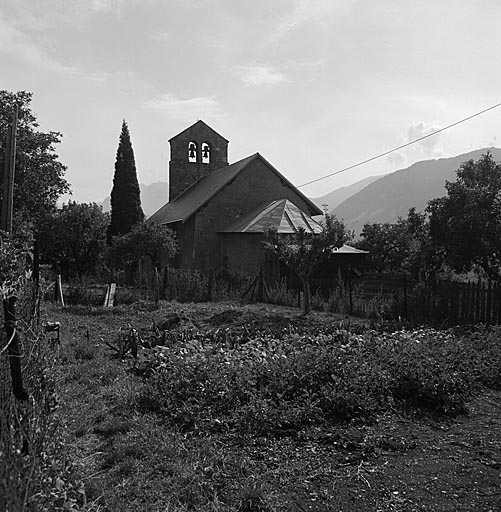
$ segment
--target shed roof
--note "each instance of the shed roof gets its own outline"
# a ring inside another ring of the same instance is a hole
[[[323,230],[322,226],[287,199],[279,199],[258,208],[241,218],[235,223],[222,232],[231,233],[262,233],[269,229],[274,229],[279,233],[285,234],[296,233],[301,228],[310,233],[318,233]]]
[[[333,250],[333,253],[338,254],[369,254],[369,251],[363,250],[358,249],[348,245],[344,244],[344,245],[340,247]]]
[[[259,159],[273,172],[281,179],[310,205],[313,212],[319,216],[323,212],[308,198],[291,183],[276,169],[265,159],[258,152],[237,162],[219,169],[200,179],[192,185],[174,200],[167,203],[151,216],[148,220],[153,223],[161,225],[176,222],[185,222],[219,192],[223,188],[227,185],[246,167],[255,160]]]

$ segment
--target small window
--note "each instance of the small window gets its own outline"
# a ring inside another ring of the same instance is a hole
[[[188,147],[188,161],[191,163],[196,163],[197,161],[197,146],[196,142],[191,141],[193,142],[189,142]]]
[[[202,163],[206,164],[210,164],[211,150],[210,146],[207,142],[203,142],[205,143],[202,143]]]

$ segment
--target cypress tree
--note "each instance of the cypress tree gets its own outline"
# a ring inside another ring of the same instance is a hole
[[[144,220],[144,214],[141,207],[140,196],[140,190],[137,177],[134,155],[127,123],[123,120],[122,126],[116,158],[113,182],[113,187],[111,193],[111,221],[107,232],[108,244],[113,236],[120,235],[130,232],[134,226]]]

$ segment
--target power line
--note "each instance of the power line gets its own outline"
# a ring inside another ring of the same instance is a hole
[[[501,106],[501,102],[492,106],[440,129],[404,144],[382,153],[337,171],[313,180],[298,186],[300,188],[323,180],[342,173],[375,160],[425,139],[472,119],[498,107]]]

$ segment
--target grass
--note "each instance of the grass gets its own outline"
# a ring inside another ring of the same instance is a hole
[[[343,320],[338,316],[316,313],[307,318],[299,316],[298,310],[260,305],[162,303],[158,310],[145,303],[112,309],[75,307],[50,311],[50,317],[61,322],[62,341],[58,382],[60,433],[68,458],[61,492],[77,511],[215,511],[366,510],[496,510],[498,486],[497,457],[501,448],[501,403],[497,392],[484,389],[500,389],[501,355],[497,329],[476,329],[466,334],[428,330],[375,333],[364,322]],[[159,320],[173,311],[184,317],[176,336],[168,339],[169,346],[140,351],[140,361],[111,359],[111,350],[100,339],[111,342],[129,322],[148,340],[152,318]],[[470,490],[466,496],[460,489],[461,485]]]

